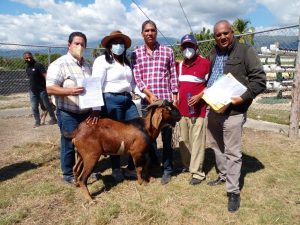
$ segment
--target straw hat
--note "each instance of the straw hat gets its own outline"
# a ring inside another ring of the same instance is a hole
[[[112,31],[109,35],[104,37],[101,42],[102,46],[105,47],[106,47],[110,40],[114,39],[115,38],[122,38],[124,41],[126,49],[128,49],[131,45],[131,40],[128,36],[124,35],[121,31]]]

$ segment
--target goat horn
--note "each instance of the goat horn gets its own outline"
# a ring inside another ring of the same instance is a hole
[[[165,105],[165,100],[159,99],[157,100],[151,104],[146,107],[145,110],[147,110],[147,111],[153,107],[157,106],[158,107],[163,106],[161,105]]]

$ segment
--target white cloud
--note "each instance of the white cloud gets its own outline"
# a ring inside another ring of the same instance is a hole
[[[35,1],[29,0],[13,0],[32,8],[42,10],[42,13],[24,14],[16,16],[0,14],[0,42],[32,44],[59,45],[66,45],[68,36],[73,31],[82,31],[88,36],[88,42],[99,41],[113,30],[120,30],[126,34],[133,38],[140,38],[141,26],[143,21],[147,19],[134,3],[131,3],[129,7],[122,4],[121,0],[97,0],[92,4],[84,5],[69,1],[39,0]],[[233,22],[237,17],[241,18],[246,13],[254,10],[258,3],[262,4],[268,8],[276,17],[282,23],[277,25],[298,24],[300,3],[298,0],[290,0],[289,4],[278,0],[259,0],[255,1],[251,0],[217,0],[213,1],[201,0],[180,0],[194,32],[199,32],[204,27],[211,29],[214,23],[220,19],[227,19]],[[175,37],[179,39],[183,35],[190,32],[190,29],[177,0],[144,0],[136,1],[142,9],[150,18],[156,22],[159,30],[166,36]]]
[[[281,1],[277,0],[260,0],[260,3],[267,7],[278,20],[281,24],[279,25],[294,25],[299,23],[300,11],[299,12],[300,6],[300,1],[298,0]]]

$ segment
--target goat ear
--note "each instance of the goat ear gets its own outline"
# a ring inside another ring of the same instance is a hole
[[[158,129],[162,119],[162,111],[160,110],[156,110],[153,115],[151,121],[152,122],[152,126],[157,129]]]

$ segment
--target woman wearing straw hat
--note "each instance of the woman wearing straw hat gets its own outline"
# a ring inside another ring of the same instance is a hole
[[[131,92],[134,92],[144,98],[146,95],[140,91],[135,82],[129,62],[126,56],[126,51],[131,45],[131,39],[126,35],[119,31],[112,31],[110,34],[102,39],[101,44],[105,49],[104,54],[96,58],[93,65],[92,77],[93,76],[101,77],[104,105],[102,108],[95,108],[91,116],[92,123],[96,123],[101,109],[101,114],[113,119],[126,121],[134,118],[139,117],[138,111],[136,106],[132,100]],[[112,177],[118,182],[122,181],[124,177],[120,169],[120,156],[110,156],[112,164]]]

